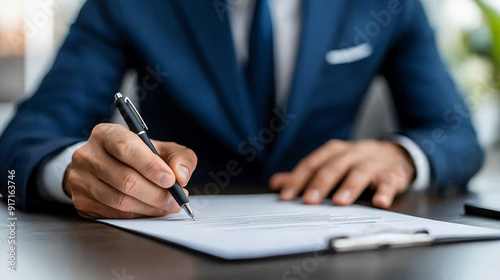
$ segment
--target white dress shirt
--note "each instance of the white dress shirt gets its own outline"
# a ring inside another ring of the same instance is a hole
[[[277,107],[283,107],[287,103],[294,72],[301,31],[301,8],[302,0],[270,0],[270,7],[273,24],[274,40],[274,48],[276,100]],[[64,193],[62,185],[65,169],[71,161],[72,153],[86,142],[82,142],[69,147],[50,159],[42,163],[37,176],[37,188],[43,198],[62,203],[71,203],[70,198]],[[249,37],[255,4],[255,0],[247,0],[230,2],[228,9],[231,28],[237,59],[241,65],[245,65],[248,59],[249,49]],[[427,158],[419,146],[410,139],[401,135],[392,135],[387,139],[400,145],[408,151],[416,167],[416,177],[410,188],[414,190],[422,190],[427,188],[430,182],[430,166]]]

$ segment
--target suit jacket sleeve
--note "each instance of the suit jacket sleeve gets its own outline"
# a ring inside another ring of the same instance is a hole
[[[427,20],[422,6],[419,1],[403,1],[405,5],[398,31],[388,52],[381,72],[386,78],[391,88],[399,119],[400,133],[415,141],[423,150],[428,158],[431,166],[431,175],[432,187],[440,192],[453,192],[465,190],[469,180],[479,169],[483,162],[483,152],[478,142],[470,117],[469,113],[441,59],[437,49],[434,34]]]
[[[119,9],[108,7],[113,1],[90,0],[85,4],[59,52],[52,68],[45,77],[36,93],[29,99],[20,104],[16,114],[0,139],[0,190],[5,200],[7,196],[7,170],[15,170],[16,194],[15,198],[17,208],[27,210],[49,206],[41,198],[36,190],[34,175],[40,162],[47,157],[54,154],[75,143],[86,140],[97,123],[107,121],[112,113],[113,96],[119,87],[126,68],[125,53],[124,47],[126,43],[120,38],[120,30],[116,25]]]

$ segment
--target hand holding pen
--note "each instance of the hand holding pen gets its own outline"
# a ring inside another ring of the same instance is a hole
[[[139,136],[122,125],[114,124],[99,124],[93,130],[87,142],[80,146],[73,154],[72,160],[65,173],[63,185],[66,193],[72,198],[73,204],[81,216],[87,218],[134,218],[152,216],[159,216],[180,211],[180,206],[168,189],[172,189],[177,179],[178,187],[185,197],[189,192],[179,186],[186,186],[197,163],[197,158],[193,151],[185,147],[172,142],[150,141],[158,151],[158,156],[144,143]]]
[[[153,145],[146,132],[148,128],[144,121],[135,107],[131,101],[127,98],[123,98],[120,92],[115,95],[115,104],[119,110],[120,113],[129,127],[130,130],[138,135],[140,138],[154,154],[161,158],[156,149]],[[186,212],[194,221],[194,216],[187,197],[184,193],[182,188],[176,180],[168,190],[176,201]]]

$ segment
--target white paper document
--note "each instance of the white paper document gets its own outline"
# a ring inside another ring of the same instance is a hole
[[[427,230],[435,239],[462,238],[479,238],[500,237],[500,231],[490,229],[430,220],[357,205],[341,207],[326,203],[321,205],[303,205],[300,201],[290,202],[279,201],[276,194],[264,194],[260,195],[229,195],[207,196],[190,196],[191,206],[195,212],[196,222],[183,212],[158,218],[151,218],[124,220],[103,219],[98,221],[155,238],[178,244],[195,250],[226,259],[247,259],[309,252],[328,249],[328,240],[335,237],[359,235],[374,228],[383,227],[401,230]]]

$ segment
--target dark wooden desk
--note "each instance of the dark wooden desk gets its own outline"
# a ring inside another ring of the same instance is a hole
[[[0,279],[114,279],[118,280],[147,279],[291,279],[295,280],[316,279],[437,279],[441,280],[478,279],[500,279],[500,241],[476,242],[404,249],[329,255],[316,260],[314,254],[308,254],[259,260],[230,262],[222,260],[156,241],[95,222],[86,221],[72,214],[41,214],[23,213],[18,210],[17,249],[18,272],[14,274],[6,271],[7,236],[8,232],[5,226],[0,229],[0,247],[3,258]],[[473,225],[478,225],[500,229],[500,221],[464,216],[462,205],[467,196],[441,198],[412,194],[398,200],[391,210],[418,216]],[[7,217],[6,204],[0,203],[0,218],[5,222]],[[301,273],[293,274],[293,269],[301,268]]]

